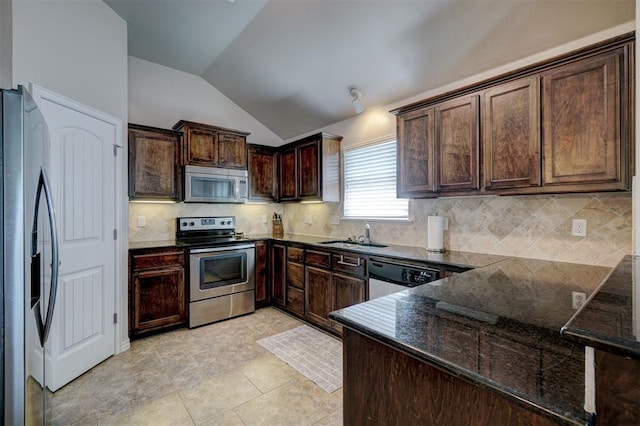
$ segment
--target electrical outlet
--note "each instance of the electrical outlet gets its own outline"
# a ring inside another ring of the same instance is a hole
[[[261,219],[262,223],[262,224],[266,224],[267,222],[267,215],[265,214],[263,214]]]
[[[137,226],[141,228],[146,226],[146,217],[144,216],[138,216],[138,221]]]
[[[587,236],[587,220],[585,219],[573,219],[572,224],[572,235],[575,236],[580,236],[584,237]]]
[[[585,304],[586,300],[586,293],[582,292],[572,291],[572,308],[575,309],[579,309]]]
[[[304,218],[305,225],[306,224],[312,224],[312,215],[310,214],[306,214]]]

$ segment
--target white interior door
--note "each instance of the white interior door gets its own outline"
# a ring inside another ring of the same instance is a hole
[[[118,142],[121,125],[119,120],[39,88],[34,87],[33,95],[48,125],[51,136],[51,162],[50,179],[56,206],[60,259],[58,287],[53,323],[46,352],[46,384],[53,392],[115,353],[115,328],[114,319],[116,294],[115,253],[115,228],[116,189],[114,145]],[[42,354],[36,354],[35,358],[41,358]]]

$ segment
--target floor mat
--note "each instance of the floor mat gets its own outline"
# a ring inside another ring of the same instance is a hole
[[[262,339],[256,342],[311,380],[328,393],[331,393],[342,386],[342,343],[336,339],[305,325],[279,334]]]

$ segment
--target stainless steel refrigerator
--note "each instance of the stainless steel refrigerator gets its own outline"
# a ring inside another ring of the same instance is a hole
[[[48,182],[50,142],[49,134],[44,118],[26,89],[20,85],[17,90],[2,90],[0,100],[1,119],[0,124],[0,166],[2,170],[0,192],[2,211],[0,222],[2,234],[0,271],[3,275],[0,337],[1,345],[0,352],[2,388],[1,417],[4,425],[46,424],[48,410],[44,363],[48,336],[53,317],[59,261],[55,221],[54,199]]]

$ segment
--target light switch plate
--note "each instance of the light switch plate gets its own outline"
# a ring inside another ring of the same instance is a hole
[[[144,216],[138,216],[138,221],[137,226],[141,228],[146,226],[146,217]]]

